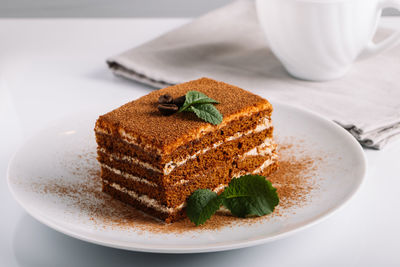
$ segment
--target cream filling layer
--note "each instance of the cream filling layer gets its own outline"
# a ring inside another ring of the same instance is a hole
[[[118,175],[119,175],[127,179],[146,184],[154,187],[158,187],[159,186],[155,183],[143,178],[121,171],[118,169],[113,168],[105,164],[100,164],[101,166],[102,167],[107,169],[113,172]]]
[[[149,144],[143,144],[138,142],[136,137],[133,136],[127,133],[126,133],[124,129],[120,128],[119,130],[118,128],[118,132],[122,138],[123,141],[127,143],[141,147],[144,150],[149,152],[153,152],[155,149],[159,155],[160,154],[163,153],[161,149],[156,147]],[[108,129],[102,128],[96,125],[95,128],[95,132],[97,133],[109,135],[112,135],[110,131]]]
[[[190,155],[179,161],[171,161],[165,164],[162,170],[146,162],[142,161],[137,158],[132,157],[124,155],[122,157],[118,155],[113,153],[109,153],[103,148],[99,148],[99,151],[109,155],[111,160],[114,159],[127,161],[131,163],[137,164],[145,168],[161,173],[165,175],[169,175],[174,169],[183,165],[188,161],[196,158],[197,156],[205,153],[212,149],[214,149],[220,146],[226,142],[235,140],[244,136],[263,131],[270,128],[272,125],[271,121],[265,116],[260,124],[257,125],[255,129],[250,130],[246,132],[238,132],[222,141],[217,142],[208,147],[198,151],[191,155]],[[272,143],[272,138],[267,138],[264,144],[267,145]],[[107,134],[109,133],[101,132]]]
[[[276,146],[273,142],[271,138],[266,138],[262,144],[250,150],[239,156],[239,160],[243,160],[249,156],[264,156],[271,155],[271,163],[277,159],[277,155],[272,153]],[[117,169],[111,167],[103,163],[102,162],[101,166],[127,179],[130,179],[134,181],[144,183],[153,187],[159,187],[155,182],[152,182],[144,178],[136,176],[130,174]],[[173,186],[181,185],[190,181],[188,180],[182,179],[173,184]],[[113,158],[120,159],[124,159],[114,154],[110,154],[110,160],[112,161]],[[258,172],[262,171],[265,168],[270,165],[264,166],[263,165],[258,168]],[[131,162],[132,158],[127,156],[123,156],[129,159],[126,159]],[[103,149],[98,149],[105,153],[107,152]],[[239,173],[241,175],[234,175],[237,176],[244,175]],[[264,164],[266,164],[267,160]]]
[[[241,159],[246,157],[249,156],[264,156],[271,155],[276,147],[276,145],[273,141],[272,138],[266,138],[262,144],[258,146],[257,146],[241,155],[239,158]]]
[[[264,169],[271,165],[271,164],[275,163],[278,157],[277,155],[273,155],[271,158],[265,161],[264,162],[263,164],[252,172],[252,174],[254,174],[264,171]]]
[[[102,163],[101,166],[102,167],[106,168],[111,171],[118,175],[119,175],[127,179],[146,184],[153,187],[159,187],[157,186],[159,185],[154,182],[148,180],[148,179],[136,176],[133,175],[119,170],[111,167],[107,165]],[[175,186],[187,183],[190,180],[182,179],[171,185],[174,186]]]
[[[206,134],[211,131],[218,130],[225,126],[230,122],[242,116],[249,117],[260,111],[254,107],[254,108],[245,113],[241,114],[236,114],[228,118],[225,118],[223,122],[217,126],[208,125],[204,126],[200,129],[199,129],[197,134],[195,134],[192,140],[198,139]],[[162,154],[162,150],[154,145],[149,144],[145,144],[142,142],[138,142],[138,139],[134,136],[126,132],[123,128],[118,128],[118,132],[124,141],[130,144],[132,144],[140,147],[146,151],[150,151],[151,152],[156,151],[160,155]],[[102,128],[97,125],[95,127],[95,132],[103,134],[111,135],[111,131],[106,128]],[[265,117],[260,119],[263,122],[267,121],[270,123],[269,117]],[[257,127],[263,124],[263,123],[257,125]]]
[[[257,174],[261,172],[266,168],[272,164],[275,163],[278,157],[279,156],[275,154],[271,156],[272,157],[263,162],[264,163],[257,168],[250,173],[252,174]],[[234,174],[233,173],[233,178],[236,178],[241,176],[244,175],[249,174],[244,171],[240,171]]]
[[[170,174],[175,168],[183,165],[188,161],[194,159],[199,155],[203,154],[212,149],[214,149],[218,147],[226,142],[232,141],[247,135],[260,132],[270,128],[272,126],[271,122],[268,118],[264,118],[262,123],[258,124],[255,129],[250,130],[246,132],[238,132],[222,141],[217,142],[213,144],[213,145],[206,148],[198,151],[193,154],[186,157],[183,160],[174,162],[174,161],[167,162],[163,169],[163,174],[166,175]]]
[[[162,170],[158,168],[153,165],[146,162],[142,161],[137,158],[125,155],[119,155],[115,153],[110,153],[105,150],[107,149],[102,148],[98,148],[98,152],[99,151],[109,156],[110,161],[117,160],[122,161],[126,161],[130,163],[139,165],[144,168],[152,170],[152,171],[162,173]]]
[[[150,197],[146,195],[140,195],[135,192],[124,187],[116,183],[111,183],[104,179],[103,182],[116,190],[127,194],[136,200],[153,209],[161,212],[170,214],[180,210],[186,206],[186,202],[181,203],[181,204],[174,207],[168,207],[162,204],[157,200]],[[268,158],[258,169],[265,168],[276,161]],[[221,184],[212,190],[217,193],[223,190],[227,185],[225,184]],[[241,175],[234,175],[233,178],[240,176]],[[251,173],[256,173],[256,170]]]
[[[155,199],[151,198],[146,195],[140,195],[135,192],[136,191],[130,190],[116,183],[109,183],[108,181],[104,180],[103,181],[103,182],[117,190],[127,194],[131,197],[147,206],[164,213],[172,213],[182,209],[186,204],[185,202],[175,207],[168,207],[162,204],[158,201]]]

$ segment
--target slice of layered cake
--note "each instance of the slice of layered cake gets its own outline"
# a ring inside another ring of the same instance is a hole
[[[118,199],[167,222],[173,222],[185,216],[185,201],[196,189],[210,189],[217,192],[223,190],[232,178],[249,173],[267,176],[277,168],[277,156],[272,138],[273,130],[271,123],[272,106],[268,101],[258,96],[232,85],[206,78],[197,80],[161,89],[126,104],[104,115],[100,116],[96,123],[95,130],[98,147],[98,159],[101,165],[101,176],[103,184],[103,191]],[[223,116],[222,122],[217,125],[210,124],[196,117],[194,113],[183,112],[165,116],[157,108],[160,96],[167,95],[177,98],[184,96],[187,92],[193,90],[198,91],[219,102],[215,106]]]

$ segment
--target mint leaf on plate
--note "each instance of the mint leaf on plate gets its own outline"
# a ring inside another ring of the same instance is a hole
[[[232,179],[228,186],[221,195],[223,205],[230,210],[232,214],[238,217],[244,217],[253,215],[258,216],[262,216],[271,213],[279,203],[279,199],[275,189],[272,185],[270,181],[266,180],[265,177],[257,175],[245,175],[235,179]]]
[[[189,219],[198,226],[198,225],[202,224],[206,221],[220,208],[221,204],[221,200],[218,195],[214,192],[208,189],[198,189],[188,198],[187,203],[186,212]]]
[[[195,91],[189,91],[186,93],[185,100],[185,101],[181,108],[180,108],[178,112],[180,112],[184,111],[190,107],[190,106],[204,104],[214,104],[212,103],[218,104],[219,102],[213,99],[208,97],[208,96],[201,92]]]
[[[188,198],[186,212],[190,220],[196,224],[196,226],[202,224],[210,218],[220,207],[222,205],[229,209],[233,215],[238,217],[255,216],[262,216],[273,212],[275,208],[279,203],[279,199],[276,188],[273,187],[271,182],[266,180],[264,176],[256,175],[245,175],[238,178],[234,178],[219,196],[214,192],[208,189],[201,189],[197,190]]]
[[[205,121],[210,123],[216,125],[220,124],[222,122],[223,118],[219,111],[211,104],[203,104],[199,105],[195,105],[191,106],[186,110],[194,112],[197,116]]]

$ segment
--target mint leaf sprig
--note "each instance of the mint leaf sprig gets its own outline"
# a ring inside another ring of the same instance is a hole
[[[186,211],[187,215],[191,221],[195,223],[197,226],[204,223],[206,221],[211,218],[211,217],[220,207],[222,203],[221,197],[216,193],[208,189],[198,189],[190,196],[187,202],[187,206]]]
[[[217,125],[221,123],[223,119],[223,117],[213,104],[218,104],[219,102],[213,99],[208,97],[208,96],[201,92],[195,91],[188,91],[185,96],[185,101],[181,108],[178,111],[178,113],[185,111],[188,112],[194,112],[199,118],[204,120],[212,124]]]
[[[188,198],[186,210],[187,215],[192,222],[197,226],[205,223],[222,205],[229,209],[233,215],[238,217],[257,216],[261,216],[269,214],[273,212],[275,207],[279,204],[279,198],[275,189],[272,185],[270,181],[266,180],[264,176],[256,175],[245,175],[240,177],[233,179],[220,195],[208,189],[201,189],[197,190]]]

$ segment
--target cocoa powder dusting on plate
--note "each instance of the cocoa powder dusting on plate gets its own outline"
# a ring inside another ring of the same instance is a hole
[[[312,201],[311,193],[318,188],[318,183],[316,183],[315,174],[318,167],[318,163],[322,161],[323,157],[314,155],[296,140],[282,142],[278,145],[279,161],[279,169],[267,178],[271,181],[276,188],[280,199],[280,204],[271,215],[260,217],[243,219],[234,217],[224,211],[219,211],[203,225],[197,227],[186,218],[180,221],[170,224],[166,224],[131,207],[110,197],[101,191],[100,168],[96,160],[96,152],[87,152],[81,155],[75,155],[75,159],[66,161],[63,166],[70,169],[71,177],[57,177],[51,180],[47,179],[45,184],[39,177],[31,186],[35,193],[54,195],[68,205],[66,212],[77,212],[90,223],[97,228],[109,228],[121,230],[132,231],[139,233],[173,233],[177,234],[192,231],[211,231],[226,227],[257,224],[276,218],[284,219],[285,216],[295,213],[296,209]]]

